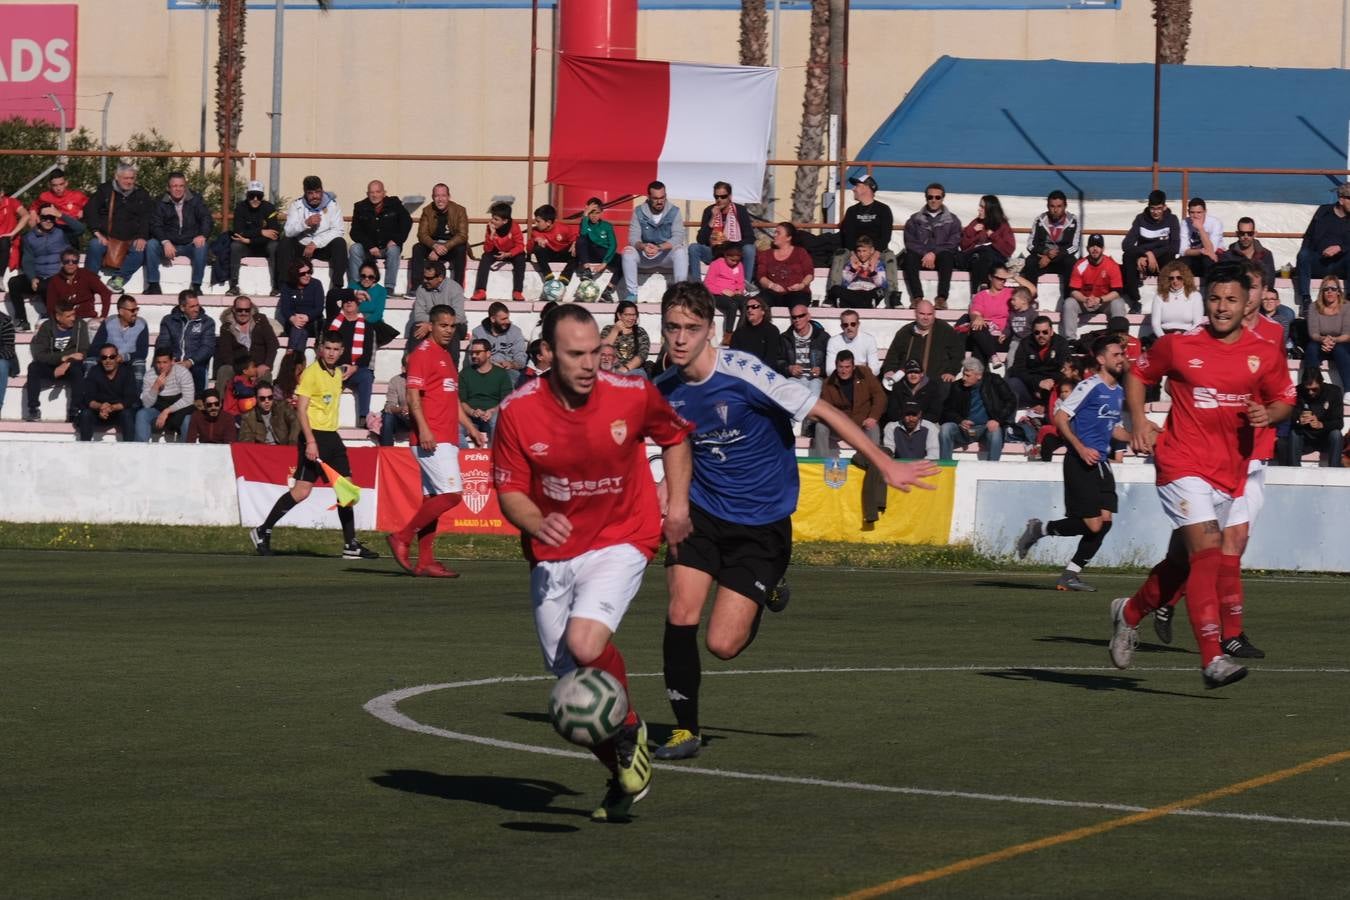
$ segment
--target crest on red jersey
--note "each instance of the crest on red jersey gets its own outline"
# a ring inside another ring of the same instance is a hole
[[[628,430],[626,420],[620,419],[613,421],[610,425],[610,429],[611,435],[616,444],[622,445],[628,435]]]
[[[1254,374],[1259,370],[1261,360],[1259,356],[1255,355],[1249,355],[1247,358],[1247,363],[1250,371]]]

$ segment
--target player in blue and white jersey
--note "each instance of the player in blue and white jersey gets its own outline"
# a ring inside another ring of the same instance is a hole
[[[1127,365],[1124,347],[1115,334],[1097,338],[1092,349],[1097,365],[1097,373],[1078,384],[1070,395],[1055,408],[1054,422],[1068,446],[1063,463],[1065,517],[1045,524],[1038,518],[1031,518],[1016,544],[1016,551],[1023,559],[1035,543],[1045,536],[1077,536],[1080,540],[1077,549],[1055,584],[1058,591],[1096,591],[1094,587],[1081,580],[1080,573],[1101,547],[1112,526],[1112,518],[1118,504],[1110,460],[1112,438],[1128,441],[1129,435],[1122,425],[1124,390],[1120,381]]]
[[[708,649],[721,659],[732,659],[753,641],[762,613],[787,570],[791,552],[791,516],[797,505],[799,486],[793,420],[814,416],[869,460],[891,486],[906,492],[913,486],[932,489],[926,481],[939,471],[932,462],[900,463],[874,443],[842,411],[821,402],[807,388],[746,353],[712,346],[714,299],[700,283],[678,283],[666,292],[663,302],[663,336],[672,367],[656,379],[656,386],[680,415],[692,424],[694,468],[690,490],[692,534],[668,551],[666,569],[670,599],[663,647],[665,684],[678,725],[671,739],[654,753],[659,759],[688,759],[700,751],[698,701],[701,670],[697,635],[702,612],[714,581],[718,585],[705,639]]]

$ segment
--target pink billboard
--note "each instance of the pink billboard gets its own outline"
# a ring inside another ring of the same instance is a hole
[[[0,119],[18,116],[59,125],[59,117],[47,94],[55,94],[66,111],[66,126],[74,128],[77,75],[77,4],[5,4],[0,7]]]

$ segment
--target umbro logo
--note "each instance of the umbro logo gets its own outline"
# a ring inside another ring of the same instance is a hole
[[[1199,358],[1193,358],[1188,361],[1188,366],[1193,369],[1198,369],[1202,368],[1204,364],[1204,360]]]
[[[537,456],[541,456],[546,454],[550,448],[549,444],[541,442],[537,442],[528,447],[531,453]]]

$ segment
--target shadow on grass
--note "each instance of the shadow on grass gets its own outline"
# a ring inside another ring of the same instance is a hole
[[[389,577],[402,577],[407,578],[412,576],[400,568],[391,568],[354,567],[344,569],[344,574],[352,574],[371,575]]]
[[[557,798],[580,796],[578,792],[552,781],[480,775],[448,775],[419,770],[396,769],[371,778],[371,782],[381,787],[429,797],[494,806],[506,812],[588,817],[591,810],[552,805]],[[552,822],[505,822],[502,827],[514,830],[549,832],[576,831],[575,827]]]
[[[1055,589],[1053,580],[1049,580],[1048,576],[1040,576],[1048,579],[1040,582],[1028,581],[982,580],[973,582],[973,586],[1015,590],[1046,591],[1051,591]],[[1033,578],[1038,576],[1029,575],[1028,578]]]
[[[817,736],[812,732],[801,731],[787,732],[770,732],[718,727],[704,724],[702,738],[704,745],[725,739],[723,734],[738,734],[772,738],[789,739],[808,738]],[[655,723],[648,721],[648,742],[658,746],[665,743],[671,736],[676,726],[672,724]],[[503,713],[510,717],[531,723],[550,724],[550,717],[545,713],[516,711]]]
[[[1038,642],[1073,644],[1106,648],[1109,644],[1109,638],[1087,638],[1075,636],[1059,635],[1052,635],[1034,639]],[[1195,656],[1196,652],[1186,648],[1153,643],[1146,643],[1140,642],[1136,648],[1136,652],[1143,653],[1176,653]]]
[[[1144,687],[1142,679],[1130,676],[1093,673],[1079,673],[1028,668],[1014,668],[998,671],[981,672],[981,676],[1014,681],[1041,682],[1099,692],[1106,691],[1123,691],[1206,700],[1220,700],[1225,698],[1210,695],[1160,690]]]

